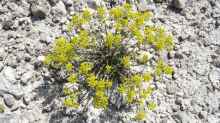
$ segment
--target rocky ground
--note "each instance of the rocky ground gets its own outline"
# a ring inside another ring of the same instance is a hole
[[[61,88],[60,84],[53,81],[47,69],[42,66],[43,57],[56,37],[60,35],[65,34],[66,30],[65,24],[75,10],[87,4],[94,6],[104,1],[84,0],[78,3],[73,0],[0,0],[0,101],[1,107],[4,107],[4,112],[0,114],[0,123],[67,123],[108,123],[124,123],[135,122],[127,119],[126,114],[115,113],[109,112],[100,114],[98,110],[91,108],[84,114],[80,114],[75,111],[59,108],[62,104],[59,98]],[[174,36],[176,45],[175,50],[165,57],[169,63],[173,65],[175,69],[175,73],[172,80],[168,79],[158,84],[158,90],[155,98],[159,108],[153,112],[148,114],[147,123],[220,123],[220,0],[156,0],[147,4],[144,0],[140,0],[141,4],[136,6],[140,9],[148,9],[154,12],[154,16],[153,22],[159,25],[165,26]]]

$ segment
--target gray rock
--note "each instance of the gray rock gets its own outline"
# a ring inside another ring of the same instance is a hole
[[[33,16],[33,17],[40,18],[45,18],[48,14],[50,10],[50,7],[48,3],[46,3],[48,2],[43,0],[41,1],[35,2],[31,4],[31,9],[30,7],[31,11],[31,12]]]
[[[192,123],[192,120],[189,115],[185,112],[178,112],[178,113],[173,116],[173,117],[176,121],[178,123]]]
[[[216,88],[220,89],[220,83],[219,85],[220,81],[220,69],[213,69],[209,74],[209,79],[212,83],[212,85]]]
[[[8,106],[10,108],[15,104],[15,100],[13,96],[8,94],[6,94],[3,96],[4,100],[4,101],[7,107]]]
[[[212,60],[212,64],[217,67],[220,68],[220,56],[217,57]]]
[[[4,66],[3,62],[0,62],[0,72],[3,70]]]
[[[24,60],[27,62],[31,61],[31,55],[27,53],[24,55]]]
[[[29,123],[29,121],[25,118],[24,117],[22,118],[21,116],[14,114],[0,114],[0,119],[1,123]]]
[[[53,6],[57,4],[60,0],[48,0],[51,5]]]
[[[33,71],[29,71],[25,73],[24,73],[21,78],[21,82],[26,85],[32,78],[33,76]]]
[[[11,30],[14,24],[15,23],[11,20],[7,20],[3,22],[2,27],[4,30]]]
[[[56,12],[56,16],[65,16],[67,13],[66,8],[63,2],[61,1],[57,3],[55,7],[54,7]]]
[[[207,119],[208,113],[205,111],[201,111],[199,114],[199,118],[203,119]]]
[[[175,93],[176,92],[176,88],[174,84],[170,83],[166,83],[166,89],[168,94],[170,94],[170,95]]]
[[[52,12],[53,18],[53,22],[58,23],[56,22],[61,22],[62,19],[63,21],[63,19],[66,15],[67,13],[66,8],[63,2],[61,1],[59,1],[52,9],[51,14]]]
[[[32,98],[32,95],[28,94],[27,94],[23,97],[23,101],[25,105],[29,105],[30,102]]]
[[[63,0],[63,3],[68,7],[73,5],[73,1],[71,0]]]
[[[173,0],[172,2],[172,6],[178,9],[183,9],[185,7],[186,3],[187,0]]]

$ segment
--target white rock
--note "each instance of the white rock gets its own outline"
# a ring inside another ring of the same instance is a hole
[[[38,61],[43,62],[45,60],[45,56],[38,56],[37,59]]]
[[[14,69],[11,67],[5,67],[3,70],[3,77],[10,82],[13,83],[16,81],[16,73],[15,69]]]

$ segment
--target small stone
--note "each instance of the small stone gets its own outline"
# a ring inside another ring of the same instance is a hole
[[[73,4],[73,1],[71,0],[63,0],[64,4],[69,7],[70,6],[74,5]]]
[[[15,104],[15,100],[13,96],[8,94],[6,94],[3,96],[4,100],[4,101],[7,107],[8,106],[10,108]]]
[[[198,118],[205,119],[206,119],[208,114],[206,111],[201,111],[198,116],[200,117]]]
[[[175,93],[176,92],[176,88],[175,88],[174,84],[166,84],[166,89],[168,94],[171,95]]]
[[[35,60],[34,65],[35,69],[40,68],[38,67],[42,66],[44,59],[45,61],[45,56],[38,56],[36,62]]]
[[[48,14],[50,10],[50,6],[49,5],[46,1],[41,1],[37,2],[36,2],[32,4],[31,5],[31,12],[33,16],[33,17],[40,18],[45,18]]]
[[[14,24],[12,20],[6,20],[8,21],[4,21],[2,25],[2,28],[5,30],[11,30],[13,25]]]
[[[212,85],[216,88],[220,89],[220,82],[219,84],[220,80],[220,69],[216,69],[212,70],[209,74],[209,79],[212,83]]]
[[[175,8],[179,9],[183,9],[184,8],[186,4],[186,0],[173,0],[172,2],[172,6]]]
[[[154,4],[151,4],[142,3],[138,4],[137,8],[138,6],[138,11],[144,12],[145,11],[154,11],[156,8]]]
[[[212,64],[217,67],[220,68],[220,56],[218,57],[217,57],[212,60]]]
[[[168,54],[168,58],[170,59],[174,58],[175,54],[175,51],[170,51]]]
[[[4,66],[3,62],[0,62],[0,72],[3,70]]]
[[[30,101],[32,100],[32,96],[29,94],[28,94],[23,97],[23,101],[25,105],[29,105]]]
[[[26,62],[30,62],[31,58],[30,54],[28,54],[26,53],[24,57],[24,58]]]
[[[183,59],[184,58],[182,53],[178,52],[176,52],[174,56],[174,58],[179,59]]]

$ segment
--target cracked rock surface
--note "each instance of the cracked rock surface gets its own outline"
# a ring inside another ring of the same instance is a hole
[[[82,8],[87,5],[93,8],[104,3],[100,0],[83,0],[79,3],[69,0],[1,0],[0,3],[0,104],[5,107],[4,113],[0,113],[0,123],[59,123],[63,122],[78,123],[129,123],[131,122],[127,115],[119,112],[113,113],[110,111],[104,113],[100,110],[90,107],[87,113],[83,114],[67,109],[59,109],[62,104],[59,98],[62,87],[58,83],[52,82],[54,81],[47,69],[42,66],[42,62],[46,53],[50,48],[55,38],[61,35],[65,35],[66,30],[65,24],[74,12]],[[175,50],[167,56],[167,61],[174,66],[175,74],[172,80],[166,79],[162,82],[158,84],[158,89],[154,98],[157,100],[158,107],[155,111],[148,114],[147,123],[220,123],[220,0],[149,0],[149,3],[140,0],[139,8],[145,10],[152,10],[154,15],[153,23],[164,26],[168,31],[172,33],[175,40]]]

